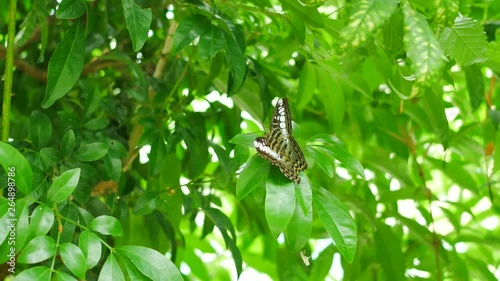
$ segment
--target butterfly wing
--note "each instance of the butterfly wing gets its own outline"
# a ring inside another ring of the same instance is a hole
[[[300,184],[299,172],[305,170],[307,166],[304,156],[298,144],[292,135],[292,129],[290,112],[287,100],[288,99],[284,98],[278,100],[275,109],[271,123],[270,133],[264,137],[257,138],[254,142],[254,145],[260,155],[264,158],[268,160],[274,165],[278,166],[283,174],[288,178]]]

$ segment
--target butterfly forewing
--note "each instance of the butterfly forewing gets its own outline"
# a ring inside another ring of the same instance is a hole
[[[278,166],[281,172],[288,178],[300,184],[299,172],[305,170],[307,166],[304,156],[298,144],[292,135],[291,117],[290,112],[286,98],[278,100],[271,123],[270,132],[266,136],[255,139],[254,145],[260,156],[269,161],[274,165]]]

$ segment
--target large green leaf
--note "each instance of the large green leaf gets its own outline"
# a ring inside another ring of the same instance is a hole
[[[56,252],[56,243],[51,237],[47,236],[37,236],[28,243],[24,248],[19,256],[17,257],[17,261],[20,263],[35,264],[44,261],[53,256]]]
[[[425,18],[423,15],[413,9],[408,2],[405,2],[403,8],[404,14],[405,34],[404,38],[405,46],[407,50],[407,54],[412,63],[412,68],[415,74],[417,80],[416,81],[424,85],[432,85],[440,76],[442,72],[442,68],[446,59],[436,38]]]
[[[111,253],[106,260],[100,272],[98,281],[114,280],[119,281],[125,281],[125,279],[122,271],[113,253]]]
[[[85,37],[82,25],[79,21],[75,21],[68,30],[49,61],[48,70],[48,80],[44,99],[42,103],[42,108],[48,108],[57,100],[61,98],[68,93],[75,84],[79,77],[83,69],[85,51],[84,49]]]
[[[217,27],[210,24],[207,29],[201,34],[198,46],[198,55],[201,60],[209,60],[213,58],[216,54],[225,50],[226,44],[224,40],[223,31]],[[199,26],[199,23],[194,26],[199,27],[200,31],[207,27],[205,26]],[[185,40],[188,41],[188,38],[198,33],[194,29],[194,34],[190,34],[190,36]]]
[[[4,142],[0,141],[0,163],[3,167],[6,173],[7,177],[7,191],[11,192],[9,188],[13,188],[15,187],[20,191],[26,195],[32,191],[33,187],[33,173],[31,167],[27,161],[21,153],[16,149],[9,144]]]
[[[445,28],[440,35],[439,40],[443,49],[452,58],[456,60],[456,62],[467,66],[476,63],[485,61],[487,59],[486,54],[487,49],[486,38],[482,25],[478,22],[469,18],[457,17],[453,26],[454,27]]]
[[[183,279],[179,271],[171,261],[163,255],[156,251],[145,247],[133,246],[121,246],[116,248],[116,251],[121,254],[122,257],[130,260],[140,272],[151,279],[151,280],[182,281]]]
[[[121,0],[126,24],[131,38],[134,52],[138,52],[142,48],[148,37],[148,33],[151,25],[152,19],[152,11],[150,8],[146,9],[143,9],[133,2],[135,0]]]
[[[54,181],[51,185],[47,193],[47,201],[53,203],[57,203],[61,202],[66,199],[72,194],[79,182],[81,169],[79,167],[75,169],[69,170],[65,172],[58,177]]]
[[[357,227],[355,222],[349,213],[348,209],[332,194],[324,188],[320,187],[313,190],[313,196],[314,206],[318,215],[327,231],[332,238],[340,252],[350,264],[353,261],[357,245]]]
[[[81,279],[85,279],[85,273],[87,269],[85,257],[79,247],[71,243],[65,243],[60,245],[60,254],[63,261],[67,268],[74,274]]]
[[[292,251],[298,251],[305,246],[309,239],[311,234],[313,219],[312,190],[307,177],[303,176],[300,184],[295,185],[295,194],[297,198],[297,203],[295,207],[294,212],[287,226],[285,234],[288,244]]]
[[[42,148],[46,146],[49,142],[51,138],[52,134],[52,125],[47,115],[39,111],[33,111],[30,117],[29,128],[29,136],[32,141],[37,148]]]
[[[432,128],[434,132],[435,136],[443,146],[445,148],[447,148],[449,139],[449,125],[446,116],[444,108],[443,102],[434,92],[429,92],[421,98],[423,108],[430,122]]]
[[[172,51],[173,55],[177,53],[188,45],[196,38],[205,32],[211,25],[210,20],[203,16],[196,14],[194,14],[182,20],[179,24],[174,35],[173,42]],[[203,46],[206,49],[202,52],[207,52],[205,42],[205,38]]]
[[[80,17],[84,14],[86,9],[85,4],[85,2],[80,0],[64,0],[62,1],[61,1],[58,8],[56,12],[56,18],[61,19],[75,19]]]
[[[204,211],[207,216],[212,220],[215,225],[220,231],[221,235],[222,235],[227,248],[228,247],[232,254],[238,277],[239,277],[242,271],[242,258],[241,253],[236,244],[236,235],[235,230],[231,222],[227,216],[219,210],[214,208],[205,208]]]
[[[270,166],[269,162],[257,156],[254,156],[248,161],[243,170],[240,174],[238,180],[236,184],[236,194],[238,199],[241,200],[247,195],[254,190],[256,186],[266,178],[269,172]]]
[[[121,224],[115,217],[103,215],[96,218],[89,224],[89,227],[93,230],[102,234],[107,235],[117,236],[120,237],[124,235],[123,229]]]
[[[90,231],[85,230],[80,233],[79,240],[79,246],[83,253],[86,258],[86,265],[88,269],[93,268],[99,262],[101,255],[101,242],[98,236],[94,233]]]
[[[480,68],[475,64],[472,65],[466,66],[465,65],[464,70],[467,86],[469,97],[470,104],[473,111],[477,110],[477,109],[481,104],[484,100],[485,92],[484,78]]]
[[[269,227],[273,236],[276,237],[286,228],[294,213],[295,207],[295,190],[294,183],[284,176],[277,168],[273,168],[269,174],[266,184],[265,213]]]
[[[74,152],[73,157],[77,160],[81,161],[88,162],[94,161],[102,158],[108,151],[109,147],[106,143],[98,142],[93,142],[95,143],[82,144],[77,151]]]
[[[54,212],[50,208],[45,205],[39,205],[33,212],[31,216],[30,223],[30,237],[34,238],[38,236],[47,234],[50,229],[51,229],[54,222]]]

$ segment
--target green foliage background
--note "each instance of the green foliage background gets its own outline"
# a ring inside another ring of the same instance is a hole
[[[500,160],[500,103],[497,77],[500,72],[499,1],[461,0],[399,0],[319,1],[275,0],[235,1],[82,1],[12,0],[0,2],[0,67],[5,70],[0,151],[2,197],[0,201],[1,278],[12,278],[9,272],[10,233],[4,225],[15,218],[16,280],[236,280],[405,280],[499,280],[500,272],[499,164]],[[301,175],[301,184],[293,184],[273,166],[255,154],[252,141],[268,130],[275,97],[288,97],[295,125],[294,133],[310,167]],[[7,46],[13,48],[13,65],[9,63]]]

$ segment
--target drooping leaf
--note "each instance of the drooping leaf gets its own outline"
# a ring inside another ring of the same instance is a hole
[[[424,85],[432,85],[440,76],[444,65],[445,57],[437,40],[428,23],[423,15],[413,9],[408,2],[405,2],[403,10],[404,14],[405,34],[404,38],[405,46],[407,50],[407,54],[412,63],[412,68],[415,74],[417,82]]]
[[[196,14],[194,14],[182,20],[179,24],[174,35],[172,51],[173,55],[177,53],[188,45],[196,38],[205,32],[211,25],[210,21],[206,17]],[[204,39],[204,44],[206,42]]]
[[[355,222],[349,213],[348,209],[332,194],[324,188],[320,187],[313,190],[313,194],[314,206],[325,228],[335,243],[340,252],[350,264],[353,261],[357,245],[357,228]]]
[[[265,214],[270,229],[273,236],[276,237],[285,229],[293,215],[296,207],[295,204],[295,192],[294,183],[288,179],[276,168],[273,168],[270,173],[266,183]]]
[[[135,4],[133,0],[122,0],[123,11],[125,16],[125,21],[131,38],[134,52],[138,52],[142,48],[148,37],[148,32],[150,28],[152,20],[152,11],[150,8],[146,9],[142,9],[139,5]]]
[[[49,62],[48,69],[48,77],[47,86],[44,99],[42,103],[42,108],[48,108],[57,100],[61,98],[67,94],[75,84],[79,77],[83,69],[85,52],[84,48],[85,38],[83,28],[81,23],[78,21],[73,23],[69,30],[68,30],[56,49]]]

